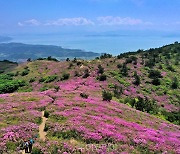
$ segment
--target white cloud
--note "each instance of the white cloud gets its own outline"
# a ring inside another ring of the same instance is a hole
[[[57,20],[51,21],[47,21],[49,22],[45,23],[45,25],[50,26],[50,25],[57,26],[72,26],[70,25],[74,26],[89,25],[94,25],[94,22],[86,18],[80,17],[76,17],[78,18],[61,18]]]
[[[148,24],[152,24],[149,22],[144,22],[140,19],[135,19],[128,17],[124,18],[120,17],[106,16],[104,17],[98,17],[97,20],[100,25],[111,25],[109,26],[114,25],[133,25]]]
[[[22,22],[18,22],[18,25],[21,26],[41,26],[39,25],[46,26],[77,26],[90,25],[94,25],[94,22],[86,18],[80,17],[76,17],[78,18],[62,18],[55,20],[49,21],[45,21],[47,22],[42,23],[35,19],[27,20]]]
[[[42,24],[37,20],[35,19],[29,19],[31,20],[27,20],[23,22],[18,22],[18,25],[21,26],[38,26]]]
[[[22,22],[18,22],[18,25],[21,26],[77,26],[94,25],[102,25],[111,26],[128,25],[152,25],[152,23],[148,22],[144,22],[144,21],[140,19],[136,19],[128,17],[123,18],[118,16],[117,17],[109,16],[104,16],[102,17],[97,17],[96,19],[92,20],[83,17],[69,18],[61,18],[56,20],[52,20],[41,22],[35,19],[27,20]]]

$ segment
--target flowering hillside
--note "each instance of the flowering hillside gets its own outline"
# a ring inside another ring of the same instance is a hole
[[[139,50],[135,52],[123,54],[113,57],[109,54],[105,54],[100,57],[90,61],[80,60],[74,59],[61,62],[46,59],[29,62],[20,65],[11,72],[0,74],[0,153],[21,153],[19,146],[22,140],[26,140],[33,137],[37,136],[33,149],[33,153],[85,153],[100,153],[98,154],[110,153],[180,153],[180,87],[179,82],[180,66],[180,44],[176,43],[161,48],[145,51]],[[42,140],[42,136],[40,129],[40,125],[44,122],[45,124],[44,130],[45,134],[45,140]],[[42,114],[47,120],[43,122]]]

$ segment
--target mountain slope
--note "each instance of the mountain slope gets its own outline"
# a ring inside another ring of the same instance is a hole
[[[70,61],[59,62],[43,60],[30,62],[22,64],[17,67],[10,73],[0,75],[0,92],[15,92],[8,94],[0,94],[0,105],[1,109],[0,114],[1,119],[0,128],[0,149],[17,153],[20,139],[24,140],[37,135],[42,118],[41,119],[42,110],[47,119],[44,130],[47,134],[44,142],[38,137],[34,146],[34,150],[43,152],[56,153],[119,153],[123,152],[130,153],[179,153],[180,141],[180,113],[180,88],[179,84],[180,72],[179,62],[180,54],[180,44],[176,43],[170,45],[155,49],[144,51],[140,50],[136,52],[122,54],[116,57],[106,54],[97,59],[89,61],[75,59]],[[9,82],[13,82],[17,85],[14,88]]]
[[[33,59],[42,58],[50,56],[56,57],[59,59],[64,59],[68,57],[75,58],[73,57],[78,57],[78,58],[82,57],[87,58],[93,58],[99,56],[99,53],[87,52],[77,49],[66,49],[59,46],[47,45],[33,45],[18,43],[3,43],[1,44],[0,45],[0,59],[3,60],[5,59],[15,61],[26,60],[29,58]]]

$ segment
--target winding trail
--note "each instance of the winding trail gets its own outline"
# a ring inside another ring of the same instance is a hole
[[[42,111],[42,117],[41,115],[42,121],[42,122],[40,126],[39,127],[39,131],[40,139],[43,141],[45,141],[46,137],[46,133],[47,134],[44,130],[47,118],[44,117],[44,111]]]
[[[44,130],[47,119],[47,118],[44,117],[44,111],[42,111],[42,117],[41,115],[42,121],[42,122],[39,127],[39,131],[40,139],[43,141],[45,141],[46,137],[46,133],[47,134]],[[21,153],[24,154],[25,154],[25,150],[21,150]]]

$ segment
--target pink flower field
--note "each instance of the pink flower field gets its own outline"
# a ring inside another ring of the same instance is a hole
[[[128,54],[121,58],[115,57],[102,58],[89,61],[81,60],[74,60],[59,62],[43,60],[29,62],[21,64],[12,71],[10,75],[6,74],[4,76],[0,74],[0,154],[10,153],[15,154],[22,153],[20,146],[21,142],[34,137],[35,141],[32,153],[55,154],[81,154],[126,154],[130,153],[139,154],[160,154],[180,154],[180,132],[179,117],[180,105],[179,107],[180,90],[178,86],[179,78],[180,68],[174,64],[175,59],[170,59],[166,68],[166,57],[161,52],[161,62],[156,54],[154,67],[148,60],[153,58],[151,54],[140,53],[135,55]],[[7,87],[3,86],[3,82],[7,82]],[[178,54],[174,52],[174,58]],[[21,75],[24,70],[25,74]],[[17,85],[13,86],[12,82]],[[173,65],[172,69],[169,65]],[[173,52],[170,56],[173,57]],[[3,90],[8,92],[2,92]]]

